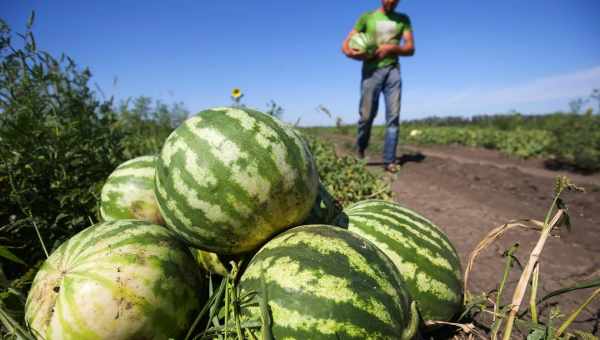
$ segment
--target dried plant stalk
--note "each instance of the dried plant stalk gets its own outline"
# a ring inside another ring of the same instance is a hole
[[[474,250],[470,253],[464,276],[464,301],[468,301],[468,289],[469,277],[473,267],[475,259],[479,256],[480,253],[497,239],[501,237],[508,230],[518,227],[531,230],[542,230],[544,224],[539,221],[531,219],[523,219],[519,220],[515,220],[498,227],[489,232],[483,240],[478,243]],[[525,224],[527,223],[533,224],[533,226]]]
[[[509,340],[512,330],[515,318],[517,314],[523,299],[534,268],[538,262],[540,255],[552,229],[556,226],[563,216],[565,210],[559,209],[548,226],[544,227],[537,243],[531,253],[527,264],[523,271],[513,295],[513,298],[510,307],[510,312],[506,321],[505,330],[503,336],[503,340]]]

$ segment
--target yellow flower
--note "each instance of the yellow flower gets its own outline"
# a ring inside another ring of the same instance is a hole
[[[232,91],[232,97],[236,99],[241,97],[242,95],[242,93],[240,89],[238,88],[234,88]]]

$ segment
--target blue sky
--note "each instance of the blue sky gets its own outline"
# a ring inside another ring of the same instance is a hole
[[[243,103],[264,111],[269,101],[274,100],[285,109],[283,120],[294,122],[300,117],[302,125],[329,125],[335,122],[315,109],[322,104],[346,123],[356,123],[359,94],[360,64],[343,56],[340,51],[341,43],[361,13],[379,6],[379,0],[229,1],[63,1],[1,0],[0,15],[15,31],[23,31],[31,9],[36,11],[34,30],[39,48],[58,55],[63,52],[92,70],[94,80],[107,96],[113,95],[119,99],[144,95],[169,103],[182,102],[193,113],[209,107],[229,105],[231,88],[240,87],[245,94]],[[541,113],[567,109],[570,99],[588,96],[594,88],[600,88],[600,0],[566,0],[444,1],[402,0],[397,10],[408,14],[412,19],[416,41],[415,57],[401,59],[404,86],[401,119],[415,119],[429,116],[472,115],[508,112],[513,109],[525,113]],[[383,122],[383,111],[376,121]]]

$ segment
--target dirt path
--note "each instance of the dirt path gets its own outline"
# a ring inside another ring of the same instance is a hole
[[[595,278],[600,277],[600,175],[587,176],[544,169],[542,160],[515,160],[494,151],[453,146],[433,147],[408,146],[403,148],[404,153],[402,169],[397,175],[389,176],[393,190],[399,203],[422,214],[444,229],[458,250],[464,268],[470,253],[491,229],[513,220],[531,218],[543,221],[552,200],[554,181],[557,175],[568,175],[574,183],[587,189],[587,193],[566,193],[563,197],[568,206],[573,231],[562,230],[559,235],[547,242],[540,261],[541,277],[541,296],[559,288]],[[522,264],[526,264],[528,256],[539,236],[536,232],[520,230],[511,231],[481,254],[476,263],[470,281],[469,290],[474,293],[492,291],[500,280],[504,266],[502,253],[514,243],[519,243],[517,256]],[[600,301],[595,300],[582,314],[573,326],[578,329],[598,333],[600,313]],[[551,301],[559,304],[562,312],[566,314],[587,298],[593,292],[588,289],[564,295]],[[369,164],[374,171],[381,171],[381,156],[371,154]],[[345,138],[332,138],[339,152],[348,153],[343,147]],[[520,270],[514,269],[510,277],[510,288],[516,284]],[[551,308],[544,308],[541,315],[547,316]]]

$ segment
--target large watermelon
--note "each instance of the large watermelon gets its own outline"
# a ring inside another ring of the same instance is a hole
[[[188,249],[166,227],[135,220],[120,220],[97,224],[82,231],[64,243],[45,261],[34,280],[26,302],[25,313],[26,322],[40,339],[166,339],[180,336],[190,325],[195,313],[205,302],[202,273]]]
[[[415,212],[402,207],[395,203],[378,200],[364,200],[348,207],[338,222],[342,226],[348,226],[349,230],[362,236],[374,243],[391,259],[400,271],[412,297],[416,300],[421,315],[424,320],[450,321],[461,309],[462,301],[461,266],[457,252],[445,234],[429,220]]]
[[[164,224],[159,211],[154,192],[154,187],[155,165],[156,156],[142,156],[130,160],[120,165],[110,174],[101,191],[101,199],[100,210],[103,220],[107,221],[125,219],[137,219],[146,221],[157,224]]]
[[[215,108],[203,111],[183,123],[167,138],[157,162],[155,190],[161,213],[167,225],[189,244],[198,248],[222,254],[236,254],[253,250],[266,241],[270,236],[291,226],[298,225],[307,217],[316,197],[318,189],[318,175],[313,158],[306,144],[293,128],[286,126],[276,119],[264,113],[244,108]]]
[[[412,303],[399,273],[387,256],[366,239],[341,228],[323,225],[310,225],[297,227],[287,231],[266,243],[253,258],[241,277],[240,286],[242,293],[257,292],[259,301],[265,301],[271,313],[269,332],[277,339],[412,339],[415,335],[419,320],[416,305]],[[251,306],[242,310],[242,319],[260,319],[261,307]]]

